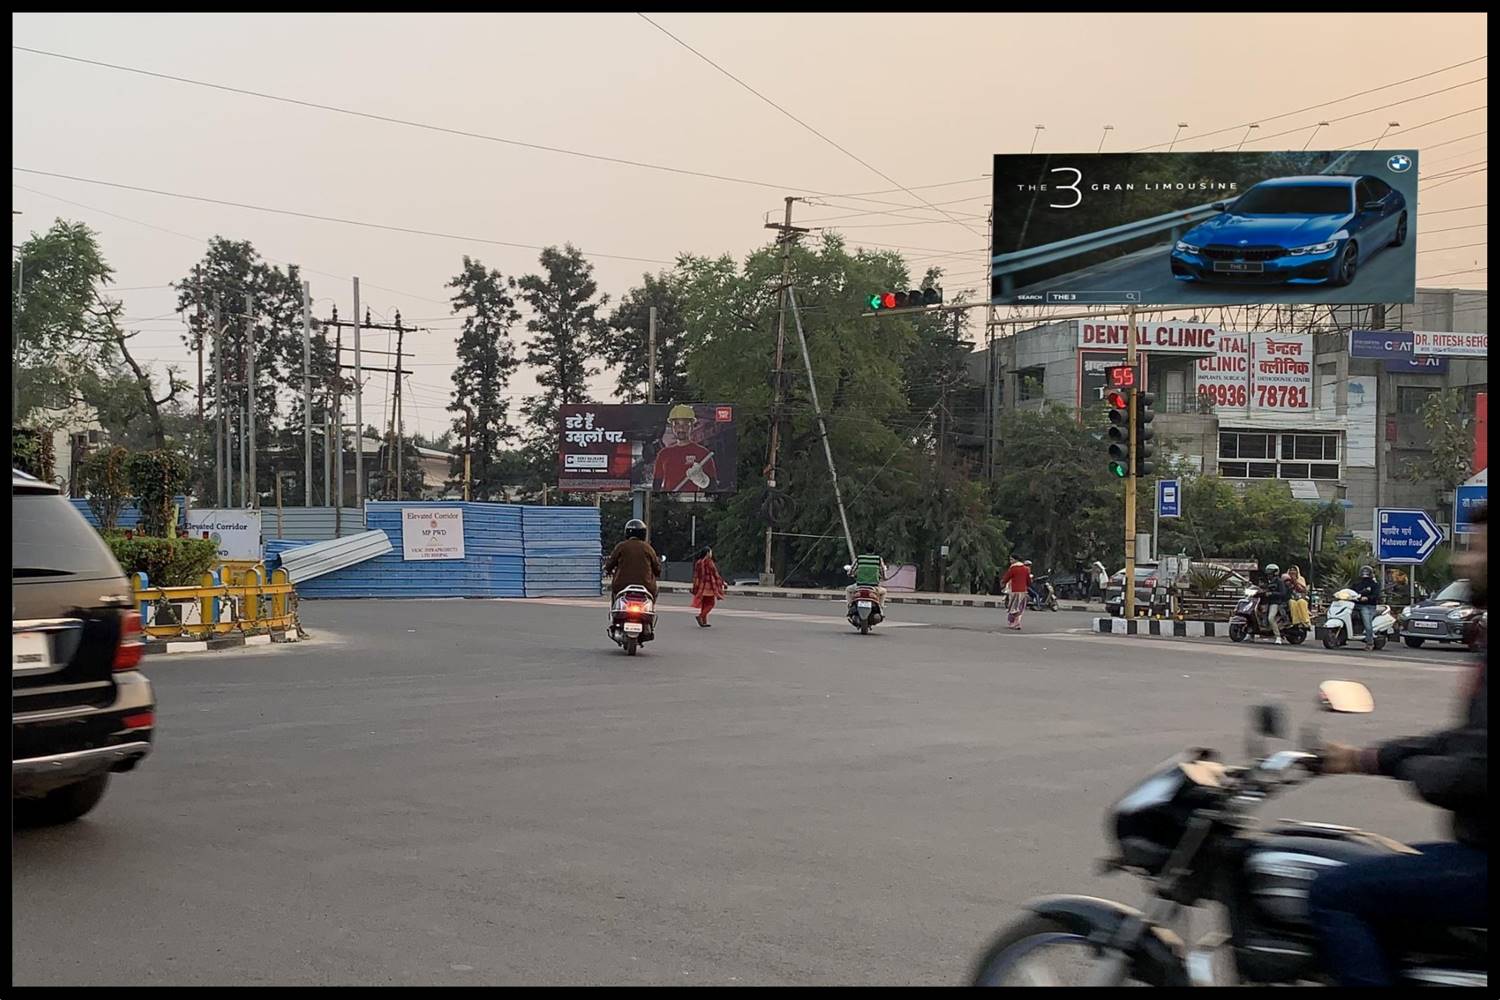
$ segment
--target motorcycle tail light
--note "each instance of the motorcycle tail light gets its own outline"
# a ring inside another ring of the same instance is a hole
[[[625,606],[625,612],[629,615],[644,615],[647,611],[647,605],[643,602],[627,602]]]

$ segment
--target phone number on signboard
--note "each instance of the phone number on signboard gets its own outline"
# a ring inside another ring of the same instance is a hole
[[[1254,393],[1256,406],[1266,408],[1306,409],[1310,407],[1309,392],[1305,386],[1257,386]],[[1248,387],[1241,385],[1209,385],[1199,387],[1198,394],[1201,399],[1213,405],[1223,407],[1246,407],[1250,397]]]

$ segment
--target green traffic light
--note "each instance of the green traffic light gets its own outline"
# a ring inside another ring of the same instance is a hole
[[[1119,478],[1125,478],[1126,474],[1126,470],[1123,463],[1115,462],[1111,462],[1108,467],[1112,473]]]
[[[869,308],[873,311],[877,311],[881,308],[882,300],[882,295],[878,294],[874,294],[869,297],[868,302]]]

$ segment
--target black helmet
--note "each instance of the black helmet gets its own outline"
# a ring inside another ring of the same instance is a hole
[[[1361,578],[1372,578],[1374,574],[1373,568],[1369,565],[1364,565],[1360,567],[1360,574]]]
[[[628,539],[636,539],[645,540],[647,536],[647,529],[645,523],[639,519],[633,518],[626,523],[625,528],[625,537]]]

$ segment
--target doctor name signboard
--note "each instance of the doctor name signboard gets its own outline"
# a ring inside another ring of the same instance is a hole
[[[463,512],[461,508],[401,508],[403,560],[451,560],[465,558]]]

